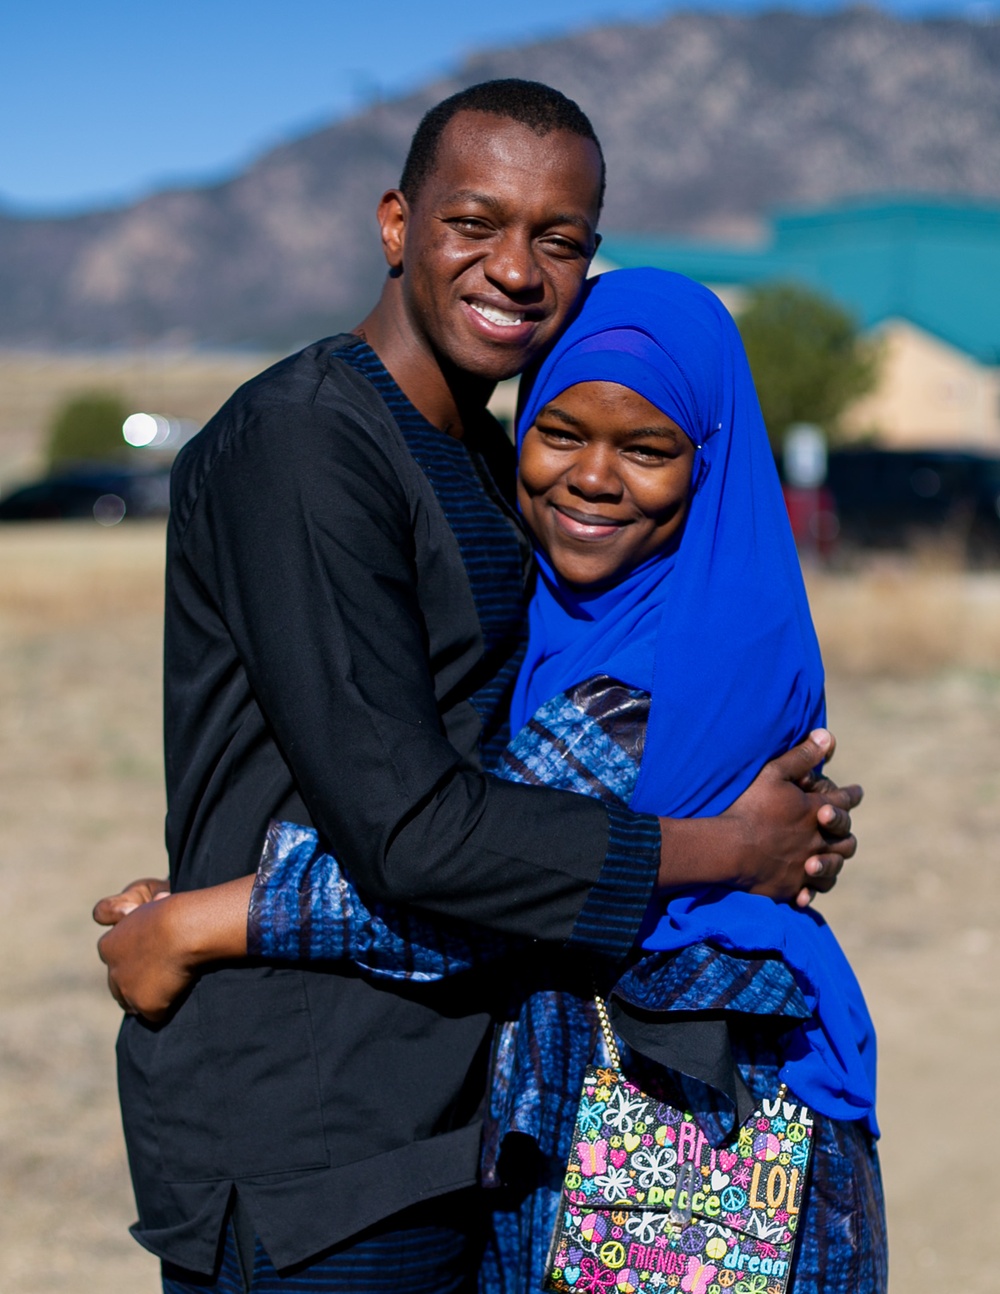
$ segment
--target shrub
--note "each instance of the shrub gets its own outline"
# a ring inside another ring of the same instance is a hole
[[[128,411],[122,399],[113,393],[95,391],[71,397],[57,411],[50,427],[48,451],[49,469],[54,470],[76,463],[119,461],[128,456],[128,448],[122,436],[122,425]]]
[[[753,291],[737,320],[751,366],[768,433],[774,447],[778,450],[790,425],[799,422],[818,424],[836,441],[840,415],[852,401],[872,390],[877,383],[880,353],[878,345],[862,338],[852,316],[829,298],[795,284],[765,285]]]

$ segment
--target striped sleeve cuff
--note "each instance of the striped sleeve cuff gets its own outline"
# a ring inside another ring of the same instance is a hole
[[[247,929],[248,955],[282,961],[293,961],[309,955],[314,933],[313,928],[314,906],[322,914],[323,890],[329,891],[328,878],[318,875],[316,866],[317,838],[315,831],[294,824],[270,822],[265,845],[250,899]]]
[[[321,849],[315,831],[295,824],[271,821],[251,896],[247,930],[249,955],[276,961],[348,961],[377,978],[423,982],[439,980],[494,961],[506,953],[509,945],[487,932],[457,927],[391,904],[365,904],[332,854]]]
[[[569,941],[569,946],[581,946],[617,961],[623,959],[632,947],[652,896],[659,868],[661,841],[659,821],[655,816],[630,812],[608,804],[609,837],[605,862],[598,880],[591,890],[578,917]]]

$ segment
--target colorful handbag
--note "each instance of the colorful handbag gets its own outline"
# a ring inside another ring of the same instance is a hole
[[[546,1267],[545,1289],[577,1294],[696,1294],[786,1294],[799,1211],[812,1148],[813,1122],[810,1108],[790,1098],[785,1084],[740,1128],[737,1139],[728,1149],[714,1150],[705,1139],[692,1115],[646,1095],[622,1075],[620,1055],[602,998],[595,1000],[612,1067],[590,1066],[586,1072],[562,1194],[562,1204]]]

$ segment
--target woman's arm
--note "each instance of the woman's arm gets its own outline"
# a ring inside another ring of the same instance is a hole
[[[139,921],[125,922],[125,933],[99,941],[100,956],[109,964],[109,988],[121,1005],[153,1019],[160,1018],[205,962],[241,960],[249,956],[276,962],[347,961],[375,978],[420,982],[437,981],[500,957],[512,945],[488,931],[467,932],[397,905],[365,904],[335,858],[321,849],[315,832],[295,824],[271,823],[258,874],[220,885],[170,896],[167,882],[145,878],[97,904],[93,916],[100,924],[116,925],[131,913],[143,914]],[[142,949],[143,964],[132,975],[127,968]]]
[[[811,890],[830,890],[845,860],[856,852],[849,811],[861,801],[860,787],[837,788],[826,779],[816,781],[811,770],[833,754],[834,738],[821,729],[791,751],[766,765],[751,787],[723,814],[711,819],[660,819],[662,838],[659,884],[661,891],[705,882],[731,885],[780,900],[806,902]],[[256,875],[213,887],[155,899],[150,881],[137,882],[118,895],[100,901],[93,912],[97,923],[114,926],[99,942],[99,953],[108,966],[109,988],[122,1007],[154,1020],[162,1018],[204,965],[248,956],[248,919]],[[294,886],[296,895],[313,884],[330,886],[332,873],[320,871],[302,876]],[[460,955],[455,957],[452,969],[464,969]]]

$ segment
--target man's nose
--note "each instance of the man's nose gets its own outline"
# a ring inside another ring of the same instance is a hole
[[[506,292],[513,295],[519,295],[538,289],[542,283],[542,276],[531,238],[514,231],[506,231],[495,244],[484,266],[487,277]]]

